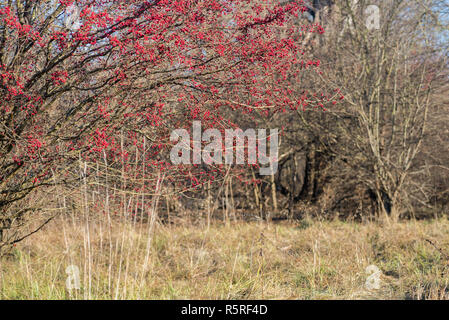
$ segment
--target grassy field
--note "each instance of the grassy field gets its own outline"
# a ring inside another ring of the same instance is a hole
[[[449,297],[449,260],[449,221],[445,219],[429,221],[410,221],[389,225],[373,223],[363,224],[336,221],[322,222],[307,220],[297,223],[268,224],[236,222],[227,224],[214,224],[209,227],[199,225],[165,226],[156,224],[153,230],[146,225],[133,222],[77,221],[60,218],[14,248],[13,253],[0,259],[0,298],[5,299],[388,299],[445,299]],[[68,290],[66,286],[67,276],[66,269],[70,264],[79,267],[80,288]],[[368,290],[366,268],[375,264],[381,271],[378,289]]]

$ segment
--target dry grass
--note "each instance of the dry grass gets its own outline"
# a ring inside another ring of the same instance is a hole
[[[103,221],[77,221],[61,218],[16,247],[12,254],[0,259],[0,298],[7,299],[301,299],[448,299],[449,220],[445,219],[421,222],[411,221],[387,226],[374,223],[362,224],[339,222],[319,222],[307,220],[297,224],[233,223],[226,225],[213,225],[208,229],[202,225],[168,226],[157,225],[149,238],[148,225],[133,222]],[[367,276],[365,270],[371,263],[382,269],[381,286],[378,290],[366,290],[365,283]],[[81,289],[66,290],[66,267],[74,264],[80,268]]]

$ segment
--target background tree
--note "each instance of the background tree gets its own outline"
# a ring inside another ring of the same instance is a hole
[[[293,141],[303,140],[299,149],[308,150],[302,157],[307,159],[305,167],[314,168],[316,175],[309,171],[307,175],[311,181],[303,186],[303,190],[310,188],[315,203],[319,204],[320,210],[335,214],[339,211],[352,214],[372,212],[369,207],[384,215],[392,215],[395,220],[402,214],[413,213],[417,204],[428,206],[428,191],[433,179],[427,176],[425,180],[415,180],[424,167],[417,164],[429,162],[422,153],[432,145],[439,145],[432,154],[439,158],[447,143],[436,143],[427,136],[437,128],[443,128],[437,122],[445,112],[447,100],[441,98],[447,87],[447,43],[443,39],[447,38],[447,18],[441,10],[442,1],[399,1],[365,2],[341,1],[332,5],[321,17],[326,32],[321,40],[311,39],[309,46],[323,62],[320,67],[320,73],[307,73],[301,81],[302,89],[327,82],[324,92],[335,91],[344,103],[329,107],[325,113],[310,109],[305,112],[298,113],[299,118],[290,122],[290,137],[296,137],[287,145],[292,147]],[[373,27],[372,19],[373,12],[367,11],[368,5],[378,4],[379,12],[379,29]],[[296,200],[303,201],[308,198],[303,194]]]

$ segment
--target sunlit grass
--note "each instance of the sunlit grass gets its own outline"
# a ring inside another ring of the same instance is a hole
[[[0,260],[0,298],[5,299],[370,299],[443,299],[448,297],[448,263],[445,254],[449,252],[449,222],[445,219],[428,222],[409,221],[387,226],[375,223],[361,224],[345,222],[312,222],[306,226],[297,224],[235,223],[213,225],[209,228],[198,225],[169,226],[157,225],[152,236],[150,250],[147,252],[148,230],[146,225],[121,222],[92,221],[88,223],[59,219],[45,229],[21,243],[11,253]],[[382,272],[380,290],[366,290],[366,267],[375,264]],[[79,267],[81,288],[72,290],[66,288],[66,269],[71,264]]]

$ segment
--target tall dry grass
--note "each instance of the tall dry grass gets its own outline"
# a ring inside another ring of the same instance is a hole
[[[102,218],[94,219],[76,218],[63,215],[43,230],[17,246],[10,256],[2,258],[0,268],[0,298],[5,299],[237,299],[444,299],[449,297],[448,281],[449,223],[446,219],[429,222],[408,221],[387,226],[374,223],[362,224],[357,223],[305,221],[299,224],[236,223],[204,225],[187,225],[169,226],[156,223],[152,232],[148,223],[136,224],[132,221]],[[366,268],[374,264],[382,271],[379,290],[368,290],[365,284],[367,279]],[[81,288],[69,290],[66,286],[66,269],[70,264],[79,267]]]
[[[144,188],[137,192],[129,191],[132,183],[144,186],[149,183],[136,176],[130,177],[111,167],[105,160],[103,164],[78,163],[79,184],[70,189],[55,186],[46,196],[53,207],[46,211],[58,213],[58,217],[38,232],[18,244],[10,254],[0,258],[0,299],[285,299],[445,299],[449,297],[448,281],[449,271],[449,221],[445,218],[429,221],[410,221],[388,224],[372,222],[360,223],[353,222],[305,220],[292,223],[240,222],[235,219],[211,220],[209,196],[208,214],[195,222],[179,220],[173,224],[162,223],[160,217],[160,202],[167,199],[167,192],[164,188],[164,175],[153,174],[151,192]],[[379,289],[369,290],[365,283],[369,275],[366,271],[369,265],[376,265],[381,271]],[[74,288],[73,274],[67,273],[79,269],[79,289]]]

